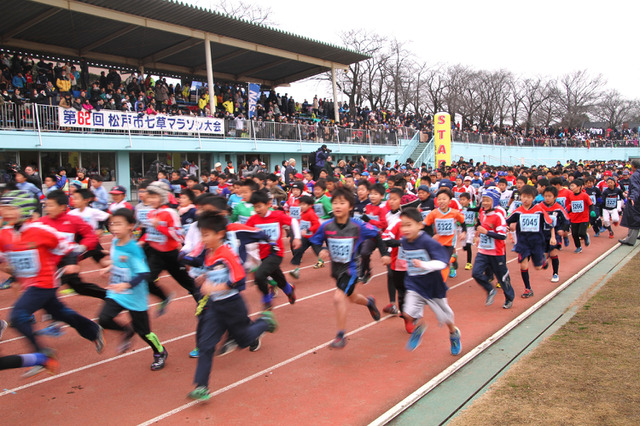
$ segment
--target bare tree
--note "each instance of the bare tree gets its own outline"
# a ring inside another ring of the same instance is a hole
[[[560,95],[558,99],[563,117],[563,124],[569,127],[578,127],[586,120],[588,120],[589,114],[595,112],[595,108],[598,104],[602,96],[602,89],[607,84],[602,75],[590,76],[586,70],[582,70],[562,76],[559,82]]]
[[[538,116],[547,128],[556,115],[557,109],[556,100],[557,92],[554,81],[546,81],[539,77],[536,78],[528,78],[522,81],[522,102],[525,133],[526,135],[532,126],[536,115],[539,109],[544,105],[544,112]]]
[[[251,23],[268,26],[276,26],[276,23],[272,19],[272,11],[270,7],[263,6],[245,1],[241,0],[219,0],[214,8],[219,10],[226,14],[236,18],[245,20]]]
[[[619,92],[615,90],[611,90],[602,96],[602,100],[596,109],[595,114],[597,118],[607,122],[609,127],[613,129],[623,125],[631,116],[634,104],[631,101],[623,99]]]
[[[508,100],[508,107],[510,112],[512,125],[515,129],[520,122],[519,117],[520,109],[523,105],[524,95],[523,85],[524,86],[523,80],[519,79],[513,79],[510,83],[510,92]]]

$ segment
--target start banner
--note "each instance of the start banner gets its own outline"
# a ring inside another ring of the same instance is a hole
[[[434,134],[435,156],[436,167],[441,168],[451,164],[451,127],[450,114],[446,113],[437,113],[434,117]]]
[[[90,112],[81,110],[59,108],[58,118],[60,127],[88,128],[95,129],[120,130],[162,131],[192,133],[213,134],[224,135],[224,125],[223,120],[217,118],[158,114],[154,115],[148,115],[139,113],[105,110]]]

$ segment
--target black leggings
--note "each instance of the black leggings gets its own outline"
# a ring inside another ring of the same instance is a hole
[[[404,300],[406,293],[406,288],[404,284],[404,279],[407,271],[398,271],[392,270],[388,265],[388,280],[387,280],[390,303],[395,303],[396,297],[396,290],[398,297],[398,309],[402,312],[403,310]]]
[[[272,254],[261,261],[261,264],[255,272],[255,282],[263,295],[267,295],[269,292],[268,277],[270,277],[277,283],[278,287],[284,290],[288,283],[280,267],[283,260],[283,258],[275,254]]]
[[[106,297],[106,289],[92,283],[86,283],[82,281],[77,273],[67,274],[62,276],[61,280],[62,284],[66,284],[76,292],[77,294],[96,298],[103,299]]]
[[[164,350],[157,337],[150,329],[149,319],[147,311],[137,311],[129,310],[129,314],[131,318],[131,324],[123,326],[113,319],[125,308],[120,305],[113,299],[107,298],[99,316],[99,324],[105,329],[120,331],[133,335],[133,331],[140,336],[151,348],[157,354],[163,352]]]
[[[571,231],[574,242],[576,248],[580,248],[581,244],[580,240],[581,238],[586,241],[587,235],[588,222],[581,223],[571,223]]]
[[[190,293],[197,302],[200,298],[200,294],[193,280],[189,275],[185,266],[181,265],[178,259],[178,250],[174,250],[166,252],[161,252],[149,247],[145,251],[147,256],[150,272],[148,283],[150,293],[158,297],[162,300],[166,300],[167,296],[163,290],[158,286],[156,281],[163,270],[167,270],[172,277],[184,288]]]

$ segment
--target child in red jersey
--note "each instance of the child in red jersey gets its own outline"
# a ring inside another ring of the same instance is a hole
[[[312,245],[309,243],[309,239],[316,231],[320,225],[319,220],[313,208],[314,201],[312,197],[308,195],[306,195],[299,198],[299,207],[301,212],[299,220],[300,224],[301,242],[300,248],[292,250],[293,252],[293,256],[291,260],[291,264],[297,266],[294,270],[289,272],[291,276],[297,279],[299,278],[299,268],[304,252]]]
[[[61,256],[71,253],[76,246],[51,227],[39,222],[33,222],[30,218],[35,209],[35,201],[29,193],[22,191],[8,191],[0,200],[2,218],[6,224],[0,231],[0,251],[1,259],[8,262],[18,282],[24,290],[22,294],[15,304],[11,313],[11,324],[26,337],[36,352],[42,353],[42,348],[37,341],[31,325],[32,313],[43,308],[54,320],[65,322],[78,331],[81,336],[95,343],[97,351],[101,353],[104,347],[103,333],[101,327],[67,307],[57,297],[56,292],[59,285],[59,272],[57,266]]]
[[[274,211],[270,210],[271,201],[267,193],[263,191],[256,191],[251,197],[250,201],[254,208],[256,214],[250,217],[246,225],[258,228],[270,236],[271,243],[275,243],[276,250],[274,253],[274,244],[260,243],[260,253],[261,263],[255,273],[255,281],[263,295],[263,303],[266,309],[270,309],[273,295],[269,292],[268,277],[272,278],[288,297],[290,303],[294,304],[296,299],[294,286],[288,283],[280,267],[284,254],[284,245],[282,240],[283,226],[290,226],[292,231],[294,240],[292,244],[293,250],[301,248],[300,232],[298,221],[278,210]]]
[[[571,231],[576,249],[573,253],[582,253],[581,240],[584,239],[586,247],[590,245],[590,240],[587,231],[590,216],[590,206],[593,204],[591,198],[583,190],[584,183],[582,179],[578,178],[573,180],[570,185],[571,194],[567,198],[566,207],[571,223]]]
[[[179,262],[178,256],[182,241],[181,230],[181,222],[176,211],[167,206],[170,189],[168,185],[162,182],[153,182],[147,188],[147,202],[154,209],[147,214],[147,226],[145,234],[140,238],[141,242],[146,243],[146,253],[150,270],[149,281],[149,292],[162,300],[158,310],[158,315],[163,315],[172,297],[166,295],[156,282],[161,271],[166,269],[172,277],[198,301],[199,294],[193,280],[189,275],[185,266]]]
[[[111,195],[113,202],[109,205],[108,212],[111,214],[120,209],[121,208],[126,208],[133,211],[134,207],[126,200],[126,190],[122,185],[118,185],[113,187],[109,193]]]
[[[381,232],[387,228],[387,223],[386,219],[387,209],[382,204],[383,199],[386,195],[386,190],[383,184],[377,183],[372,186],[369,195],[370,203],[365,206],[364,214],[360,218],[362,221],[367,222],[374,226]],[[368,283],[371,278],[371,272],[370,261],[371,255],[376,247],[376,239],[370,239],[363,242],[361,246],[360,257],[360,271],[359,278],[364,284]]]

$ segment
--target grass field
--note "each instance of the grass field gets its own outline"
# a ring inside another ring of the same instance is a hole
[[[590,299],[584,305],[571,320],[534,350],[518,362],[481,397],[452,421],[452,425],[533,424],[620,425],[639,425],[640,420],[640,289],[638,285],[640,274],[640,254],[627,264]]]

